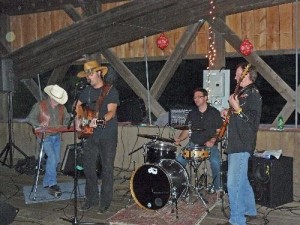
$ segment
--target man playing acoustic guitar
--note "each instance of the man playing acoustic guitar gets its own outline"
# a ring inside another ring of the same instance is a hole
[[[86,139],[83,143],[84,152],[83,161],[83,165],[86,182],[85,194],[86,198],[85,204],[79,209],[83,211],[89,210],[90,208],[98,206],[100,201],[99,213],[103,213],[107,211],[111,204],[113,192],[113,171],[117,145],[118,133],[117,118],[116,114],[119,103],[119,95],[117,89],[111,84],[106,84],[104,81],[104,76],[108,73],[108,68],[101,66],[95,61],[89,61],[84,64],[84,71],[82,71],[76,76],[81,77],[86,77],[90,85],[86,86],[82,91],[76,105],[76,129],[81,132]],[[102,182],[100,195],[99,197],[97,170],[96,172],[98,156],[100,159],[102,168],[101,175]],[[85,115],[91,116],[93,118],[84,118]],[[80,112],[87,112],[81,116]],[[88,123],[81,124],[84,121],[88,121]]]

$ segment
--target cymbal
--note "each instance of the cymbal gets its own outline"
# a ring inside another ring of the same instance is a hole
[[[137,136],[141,137],[155,140],[160,141],[173,143],[175,142],[174,139],[172,139],[161,137],[157,135],[140,134],[139,134]]]
[[[189,126],[187,125],[177,125],[173,126],[175,128],[173,129],[184,130],[189,130]],[[191,130],[194,131],[202,131],[206,130],[206,129],[194,127],[191,127]]]

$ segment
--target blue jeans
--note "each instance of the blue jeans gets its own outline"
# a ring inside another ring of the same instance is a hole
[[[229,200],[230,208],[230,218],[229,222],[234,225],[246,225],[246,220],[245,215],[256,216],[257,214],[254,193],[252,188],[248,179],[248,163],[250,155],[247,151],[239,153],[228,154],[228,173],[227,184]]]
[[[46,171],[43,180],[43,185],[44,187],[48,186],[52,186],[57,184],[57,166],[60,161],[61,145],[61,138],[59,134],[55,135],[48,136],[44,139],[43,144],[43,150],[46,155],[47,155],[46,166]]]
[[[217,190],[221,188],[220,185],[220,153],[217,146],[214,146],[210,148],[209,147],[210,155],[209,159],[210,163],[212,172],[213,184],[213,185],[216,191]],[[184,166],[188,165],[187,164],[187,160],[181,155],[180,155],[178,156],[177,156],[176,160],[182,164]],[[190,145],[186,147],[189,148],[191,144]]]

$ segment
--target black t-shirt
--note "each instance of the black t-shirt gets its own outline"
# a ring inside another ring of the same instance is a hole
[[[103,88],[98,88],[96,89],[90,86],[87,86],[82,92],[79,97],[79,100],[82,102],[83,106],[86,106],[93,110],[95,110],[96,102],[100,95],[101,95]],[[92,137],[101,138],[117,138],[118,128],[118,123],[117,116],[114,117],[114,118],[108,121],[105,128],[98,127],[94,129],[94,131]],[[117,89],[113,86],[112,86],[109,91],[107,95],[106,95],[102,104],[99,110],[98,120],[99,119],[101,119],[107,112],[107,105],[111,103],[114,103],[118,105],[120,104],[119,99],[119,95]]]
[[[192,130],[191,141],[195,144],[197,144],[204,147],[204,143],[216,135],[216,129],[219,129],[222,125],[223,121],[219,111],[215,108],[207,104],[207,108],[205,112],[201,113],[197,107],[195,107],[188,115],[185,123],[187,126],[190,122],[192,128],[200,128],[205,130],[199,131]]]

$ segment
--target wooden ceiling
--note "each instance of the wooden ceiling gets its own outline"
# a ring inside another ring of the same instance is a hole
[[[33,13],[49,11],[62,9],[67,5],[72,5],[73,7],[92,8],[96,9],[96,6],[105,3],[120,2],[125,0],[0,0],[0,12],[1,14],[5,14],[11,16],[18,15],[31,14]]]
[[[38,74],[53,70],[49,83],[58,78],[68,68],[70,64],[86,55],[101,53],[113,66],[122,77],[131,87],[137,95],[147,102],[147,90],[126,67],[109,49],[138,39],[185,26],[189,26],[183,38],[187,43],[191,42],[192,37],[189,33],[197,32],[203,21],[207,21],[217,33],[222,34],[222,39],[226,40],[238,52],[241,41],[227,26],[223,19],[227,15],[294,2],[293,0],[214,0],[216,18],[215,22],[210,19],[211,0],[134,0],[120,6],[104,12],[97,12],[102,3],[115,2],[120,2],[120,0],[30,0],[0,0],[0,17],[60,9],[64,10],[75,23],[65,28],[14,51],[5,51],[5,46],[0,42],[0,57],[8,57],[13,60],[14,71],[18,80],[27,79],[29,88],[36,87],[34,96],[38,95],[38,86],[29,79]],[[293,90],[254,52],[245,59],[256,66],[259,73],[288,101],[280,113],[287,119],[295,109],[295,96],[300,93]],[[157,100],[160,94],[157,90],[163,91],[171,75],[182,59],[187,47],[182,48],[180,42],[166,63],[171,70],[163,68],[157,80],[151,88],[151,110],[156,117],[165,112]],[[77,13],[76,7],[82,8],[82,14]],[[296,108],[300,109],[299,101]]]
[[[117,2],[112,0],[93,1],[77,0],[64,0],[31,0],[26,9],[24,7],[24,12],[30,12],[42,10],[48,10],[62,8],[76,23],[62,30],[34,42],[6,55],[13,60],[15,73],[18,74],[18,79],[29,78],[36,74],[45,72],[57,67],[71,63],[79,59],[84,55],[103,51],[107,49],[151,35],[196,23],[201,19],[208,19],[210,10],[210,0],[136,0],[104,12],[100,12],[96,13],[92,10],[96,4],[107,2]],[[218,16],[223,16],[250,10],[293,2],[293,0],[218,0],[214,2],[216,6],[215,13]],[[19,7],[20,3],[25,2],[20,0],[13,1],[5,0],[0,0],[2,12],[10,5],[11,9],[7,11],[11,16],[20,12]],[[79,4],[83,8],[86,16],[79,15],[75,8]],[[122,24],[129,24],[132,26],[125,26]],[[145,29],[150,26],[154,29]],[[43,8],[41,2],[43,2]]]

